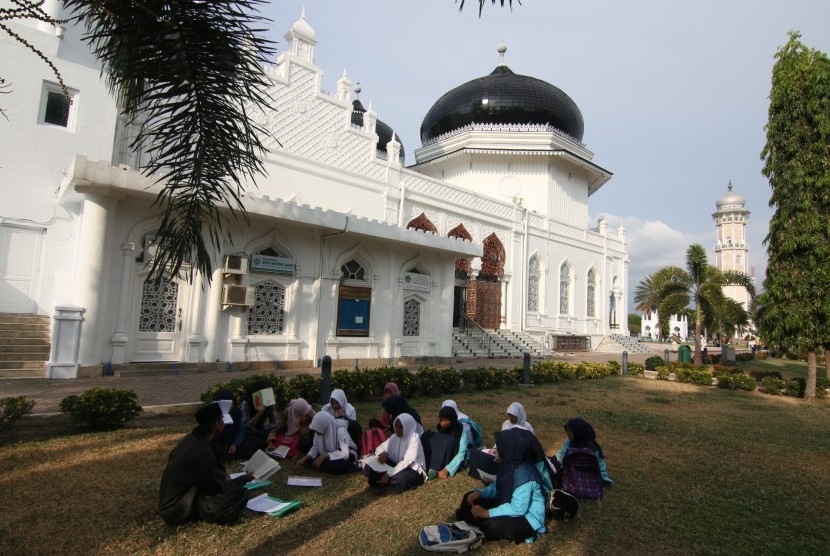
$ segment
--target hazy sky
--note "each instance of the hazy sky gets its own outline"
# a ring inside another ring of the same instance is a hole
[[[441,95],[464,82],[490,73],[498,62],[497,45],[502,40],[508,45],[506,61],[513,71],[548,81],[565,91],[580,106],[585,122],[584,142],[595,154],[594,162],[614,173],[614,177],[588,200],[591,218],[604,214],[614,229],[621,222],[627,230],[630,258],[629,295],[642,277],[667,264],[683,265],[686,247],[695,242],[705,245],[714,263],[715,228],[711,215],[730,178],[751,212],[748,229],[749,259],[761,286],[767,264],[763,244],[770,216],[768,182],[760,173],[773,55],[786,42],[788,30],[799,30],[806,45],[830,52],[830,0],[584,0],[580,1],[526,0],[512,10],[488,5],[480,19],[474,0],[460,14],[453,0],[275,0],[265,5],[265,14],[273,20],[269,35],[281,50],[285,45],[283,35],[306,7],[306,19],[317,32],[316,63],[325,70],[323,88],[333,92],[344,68],[352,81],[361,81],[363,105],[371,100],[377,115],[397,132],[406,149],[408,165],[414,163],[413,151],[420,146],[419,129],[424,115]]]

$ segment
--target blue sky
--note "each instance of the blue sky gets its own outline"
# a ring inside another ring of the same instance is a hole
[[[666,264],[682,265],[688,244],[703,243],[714,262],[715,230],[711,215],[730,178],[751,212],[748,229],[749,259],[761,286],[767,264],[763,244],[770,216],[768,183],[760,172],[772,66],[776,50],[786,42],[788,30],[800,30],[804,44],[830,53],[830,2],[826,0],[695,0],[584,0],[580,1],[528,0],[510,10],[488,4],[481,19],[474,1],[461,14],[452,0],[354,0],[346,3],[329,0],[277,0],[264,5],[264,14],[274,20],[268,33],[280,50],[285,44],[283,35],[305,7],[307,20],[317,33],[316,62],[325,70],[323,88],[332,91],[344,68],[352,81],[361,81],[363,104],[371,100],[380,118],[394,128],[407,150],[407,164],[414,163],[413,151],[420,146],[419,128],[424,115],[443,93],[469,80],[489,73],[499,61],[496,46],[502,40],[508,45],[506,61],[513,71],[548,81],[564,90],[580,106],[585,122],[584,140],[595,155],[594,161],[616,175],[588,201],[591,217],[605,214],[613,228],[622,223],[628,232],[630,261],[629,294],[643,276]]]

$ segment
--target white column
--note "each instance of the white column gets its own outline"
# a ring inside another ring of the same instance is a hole
[[[136,251],[135,244],[131,242],[126,242],[121,244],[122,252],[122,273],[121,290],[119,298],[118,318],[115,331],[111,337],[112,353],[110,361],[114,364],[122,364],[127,362],[129,350],[129,326],[128,317],[133,299],[133,284],[135,280],[135,256]]]
[[[78,252],[75,271],[76,295],[76,303],[85,310],[85,321],[82,326],[79,359],[80,365],[94,365],[102,363],[101,349],[103,344],[100,330],[102,299],[106,292],[106,277],[108,273],[107,239],[113,235],[108,232],[108,220],[118,201],[116,198],[103,195],[86,193],[83,203]]]

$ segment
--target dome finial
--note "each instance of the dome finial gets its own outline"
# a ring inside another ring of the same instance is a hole
[[[733,186],[730,178],[728,185],[728,190],[731,192],[733,190]]]
[[[356,95],[356,96],[359,100],[359,95],[362,90],[362,88],[359,81],[358,80],[355,84],[354,91]]]
[[[503,42],[500,42],[497,46],[497,50],[500,56],[499,61],[499,65],[505,65],[504,56],[507,50],[507,44]]]
[[[306,10],[305,6],[302,7],[301,16],[300,20],[305,20],[306,18]]]

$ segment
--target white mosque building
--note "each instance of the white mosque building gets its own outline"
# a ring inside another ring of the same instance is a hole
[[[242,197],[251,222],[232,229],[233,242],[214,255],[215,274],[159,284],[145,280],[154,255],[159,213],[152,203],[160,187],[139,173],[140,154],[128,149],[130,135],[77,28],[57,29],[46,23],[10,23],[14,30],[45,53],[63,75],[73,102],[68,106],[47,66],[16,42],[0,42],[4,76],[14,88],[0,99],[9,117],[0,139],[0,316],[21,324],[27,315],[43,323],[48,345],[21,367],[0,347],[0,373],[11,377],[23,367],[55,377],[73,377],[131,363],[258,364],[266,367],[294,361],[355,360],[453,356],[453,328],[472,321],[487,330],[510,329],[555,347],[558,339],[583,338],[594,347],[609,332],[627,333],[628,253],[624,229],[610,230],[603,218],[589,226],[588,199],[612,177],[583,142],[584,118],[574,101],[551,83],[512,72],[502,58],[491,73],[456,87],[438,99],[422,121],[420,147],[414,150],[415,163],[406,167],[405,149],[387,124],[361,102],[354,83],[344,73],[331,94],[322,89],[324,70],[315,64],[316,33],[303,16],[285,34],[285,47],[268,74],[276,110],[260,117],[258,123],[275,136],[263,161],[267,171]],[[58,1],[43,5],[60,18]]]

